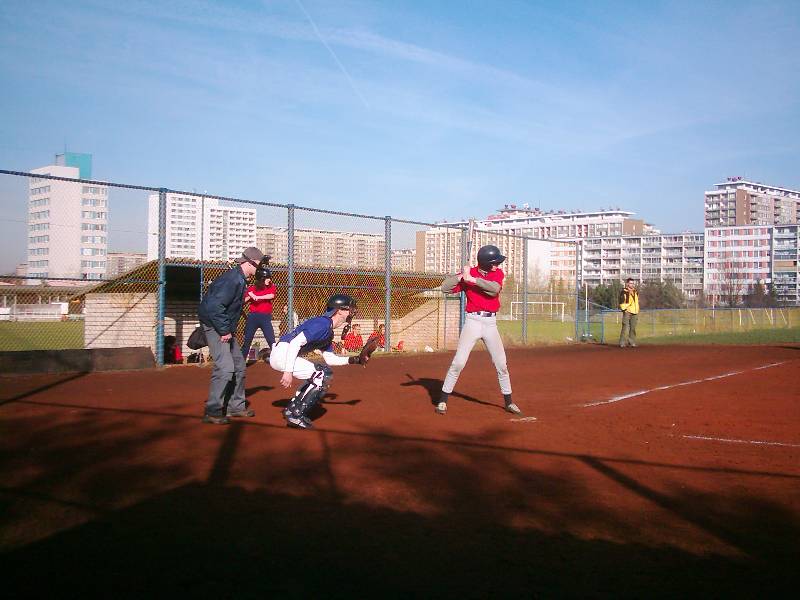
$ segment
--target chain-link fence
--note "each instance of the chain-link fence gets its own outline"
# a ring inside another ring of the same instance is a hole
[[[755,342],[754,332],[765,332],[800,328],[800,308],[794,307],[782,308],[711,308],[642,310],[638,316],[636,331],[637,339],[655,339],[669,341],[671,337],[681,341],[687,338],[731,334],[750,334]],[[589,302],[589,311],[581,311],[582,317],[579,317],[579,328],[582,338],[603,343],[614,343],[618,341],[621,329],[622,312],[617,310],[609,310]]]
[[[275,286],[273,329],[278,336],[301,321],[321,313],[328,296],[340,291],[357,299],[358,313],[349,342],[337,341],[337,350],[350,353],[371,336],[380,336],[384,352],[424,352],[455,348],[465,313],[464,297],[441,292],[442,279],[475,262],[476,249],[485,244],[496,244],[507,259],[503,266],[506,274],[498,316],[501,332],[509,343],[532,343],[575,340],[578,335],[576,285],[578,253],[576,244],[529,238],[518,232],[487,229],[468,222],[451,224],[418,222],[386,216],[374,216],[92,180],[76,167],[57,165],[26,173],[0,170],[0,195],[6,216],[0,219],[0,239],[4,245],[0,272],[0,351],[59,349],[149,347],[159,365],[192,354],[184,344],[198,323],[197,308],[210,282],[231,266],[246,246],[257,246],[269,256]],[[252,345],[254,356],[267,342],[259,331]],[[247,313],[246,308],[236,334],[242,339]]]

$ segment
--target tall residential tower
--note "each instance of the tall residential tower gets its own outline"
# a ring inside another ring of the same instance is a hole
[[[28,259],[27,274],[28,278],[45,279],[87,280],[102,279],[106,271],[108,211],[107,187],[40,178],[31,178],[29,184],[28,221]],[[31,170],[35,174],[56,176],[74,179],[91,179],[92,155],[67,152],[55,156],[55,164]]]

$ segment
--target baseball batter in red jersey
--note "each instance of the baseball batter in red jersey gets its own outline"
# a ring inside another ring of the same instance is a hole
[[[487,245],[480,248],[477,254],[478,267],[465,266],[461,273],[448,278],[443,281],[441,288],[445,293],[459,293],[463,291],[466,296],[466,316],[455,356],[445,378],[436,412],[443,415],[447,413],[447,402],[476,342],[481,338],[490,354],[497,372],[500,388],[504,398],[506,410],[513,414],[521,414],[521,410],[512,400],[512,392],[505,351],[497,326],[496,315],[500,307],[499,295],[505,275],[499,266],[506,258],[495,245]]]

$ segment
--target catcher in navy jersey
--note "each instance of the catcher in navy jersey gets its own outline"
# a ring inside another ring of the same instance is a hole
[[[328,299],[324,314],[307,320],[290,332],[282,336],[271,352],[269,361],[272,368],[283,373],[280,382],[284,388],[290,387],[294,377],[305,381],[297,390],[283,414],[288,426],[303,429],[310,429],[314,426],[307,415],[322,398],[328,389],[333,373],[331,366],[338,366],[348,364],[358,364],[366,366],[371,355],[378,346],[378,340],[368,341],[358,356],[342,356],[335,354],[333,345],[334,330],[345,323],[348,330],[356,310],[356,301],[346,294],[335,294]],[[325,364],[314,363],[299,356],[315,350],[321,350]]]

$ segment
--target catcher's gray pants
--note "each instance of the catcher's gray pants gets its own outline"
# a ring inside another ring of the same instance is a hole
[[[482,339],[493,360],[497,373],[501,391],[504,395],[512,393],[510,378],[507,366],[505,350],[498,330],[495,316],[490,317],[467,313],[455,356],[447,373],[442,389],[446,393],[451,393],[465,365],[474,346],[478,339]]]
[[[632,314],[626,311],[622,314],[622,325],[619,343],[621,347],[628,345],[635,345],[636,341],[636,327],[638,319],[638,314]]]
[[[207,339],[210,353],[213,360],[213,366],[208,399],[206,405],[206,414],[213,416],[221,416],[227,413],[239,412],[246,409],[245,386],[245,374],[246,364],[239,345],[234,335],[228,343],[222,343],[219,335],[214,329],[202,324]]]

